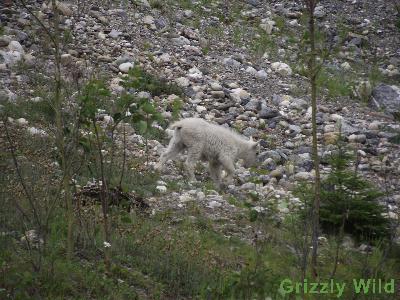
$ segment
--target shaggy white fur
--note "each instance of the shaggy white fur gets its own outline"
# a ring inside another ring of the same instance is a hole
[[[174,123],[169,127],[173,132],[168,148],[162,155],[159,162],[156,167],[161,170],[166,161],[174,158],[185,150],[188,152],[186,162],[186,166],[190,181],[195,181],[194,169],[197,162],[201,159],[209,162],[210,175],[219,188],[221,183],[221,173],[222,167],[226,172],[226,183],[231,183],[235,169],[233,164],[239,159],[243,159],[245,168],[253,165],[256,161],[257,155],[259,148],[258,143],[248,140],[229,129],[209,123],[202,119],[198,118],[187,118]]]

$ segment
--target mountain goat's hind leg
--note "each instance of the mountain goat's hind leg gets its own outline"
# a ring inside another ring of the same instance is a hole
[[[220,160],[220,161],[227,174],[226,175],[224,179],[225,183],[229,185],[230,183],[231,185],[233,181],[233,177],[235,170],[234,166],[233,161],[227,158],[224,158]]]

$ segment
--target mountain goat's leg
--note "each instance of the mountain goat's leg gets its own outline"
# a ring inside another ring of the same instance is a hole
[[[226,174],[225,178],[225,182],[230,185],[233,181],[233,177],[235,170],[234,166],[233,161],[227,158],[221,158],[220,161],[227,174]]]
[[[221,182],[221,164],[218,162],[214,161],[210,161],[209,163],[209,167],[210,175],[212,179],[218,187],[220,186]]]
[[[186,167],[190,182],[191,181],[196,181],[194,173],[194,171],[196,164],[199,160],[201,156],[201,152],[196,149],[192,148],[188,149],[188,155],[186,161]]]
[[[184,149],[183,145],[179,142],[178,142],[173,138],[172,138],[165,152],[161,155],[159,163],[156,165],[156,169],[161,170],[163,167],[166,161],[167,161],[174,158]]]

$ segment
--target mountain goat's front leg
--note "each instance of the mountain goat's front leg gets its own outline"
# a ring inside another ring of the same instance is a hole
[[[232,160],[226,157],[221,159],[220,160],[220,161],[227,174],[226,175],[224,180],[228,185],[232,183],[233,181],[233,176],[235,171],[234,164]]]
[[[186,161],[186,167],[189,179],[189,181],[196,181],[195,174],[194,176],[194,171],[196,164],[199,160],[201,156],[201,152],[196,149],[191,148],[191,149],[188,150],[188,155]]]
[[[209,167],[210,175],[212,179],[218,188],[220,187],[221,183],[221,165],[219,162],[215,161],[210,161],[209,163]]]
[[[172,138],[166,150],[161,156],[159,161],[155,166],[157,170],[162,170],[165,163],[170,159],[172,159],[176,157],[184,148],[182,144],[178,142],[173,138]]]

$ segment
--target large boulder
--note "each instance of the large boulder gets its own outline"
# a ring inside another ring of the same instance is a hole
[[[372,95],[370,99],[370,106],[379,110],[383,110],[387,114],[391,115],[395,117],[400,117],[400,88],[397,86],[392,85],[392,86],[384,84],[380,84],[372,91]]]

